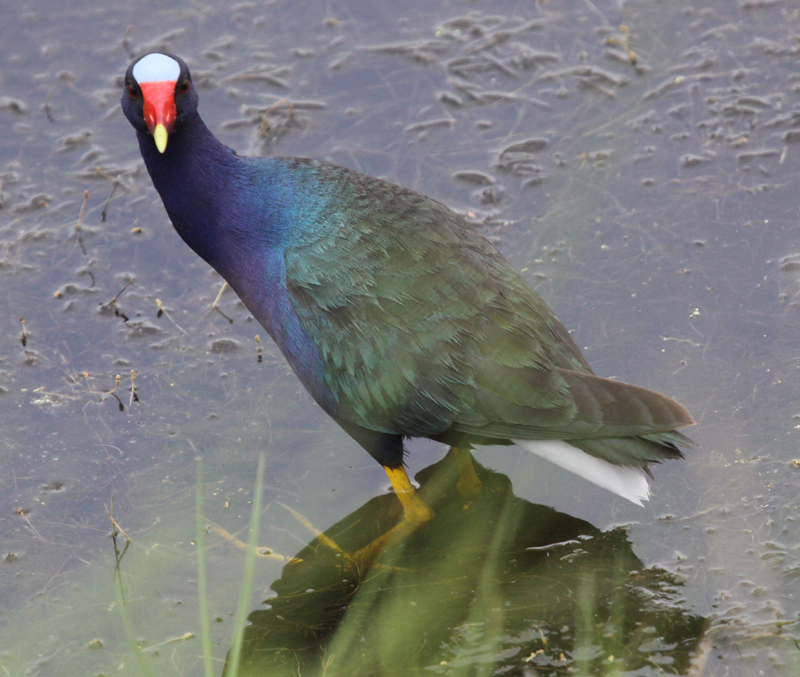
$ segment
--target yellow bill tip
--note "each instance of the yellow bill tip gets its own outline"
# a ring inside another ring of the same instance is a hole
[[[164,153],[167,145],[168,133],[164,124],[160,123],[156,125],[156,126],[153,132],[153,137],[157,148],[160,153]]]

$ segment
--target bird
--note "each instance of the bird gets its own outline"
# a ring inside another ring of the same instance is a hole
[[[433,199],[403,187],[316,159],[241,156],[218,140],[200,118],[196,85],[185,62],[176,55],[153,51],[133,61],[125,74],[121,104],[125,115],[135,129],[142,158],[175,230],[190,248],[222,276],[272,338],[301,382],[321,408],[384,468],[404,509],[404,522],[418,529],[434,516],[416,492],[404,468],[405,440],[423,437],[448,445],[457,453],[465,494],[481,488],[469,465],[470,451],[477,445],[517,445],[637,504],[649,498],[650,465],[684,456],[681,450],[694,444],[678,430],[695,422],[679,402],[652,390],[595,375],[572,336],[526,279],[463,217]]]

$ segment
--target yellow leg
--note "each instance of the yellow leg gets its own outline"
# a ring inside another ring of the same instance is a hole
[[[471,497],[476,495],[480,492],[482,484],[476,473],[472,463],[472,457],[469,450],[456,447],[451,447],[455,457],[459,472],[459,479],[457,484],[457,488],[460,494],[465,497]]]
[[[394,490],[404,509],[404,521],[415,527],[419,527],[431,520],[434,514],[431,508],[420,498],[410,481],[404,467],[394,469],[385,468]]]
[[[434,511],[419,497],[404,468],[385,468],[396,495],[403,506],[404,517],[401,522],[352,555],[341,549],[331,538],[315,529],[303,516],[285,506],[299,522],[314,532],[316,541],[343,557],[341,565],[344,569],[354,568],[363,573],[371,567],[382,550],[394,539],[406,537],[434,518]],[[215,526],[213,530],[238,547],[246,550],[248,546],[224,530]],[[302,563],[303,559],[293,558],[285,558],[262,549],[259,555],[282,560],[290,564]]]
[[[357,552],[356,556],[364,568],[368,568],[380,552],[385,548],[388,543],[396,537],[405,537],[412,533],[429,521],[434,517],[434,512],[418,495],[410,481],[406,472],[402,467],[395,469],[384,467],[396,494],[404,509],[404,518],[400,523],[377,538],[364,548]]]

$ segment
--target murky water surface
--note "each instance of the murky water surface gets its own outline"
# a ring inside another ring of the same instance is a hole
[[[364,579],[326,546],[304,551],[302,566],[259,559],[244,655],[250,674],[627,674],[794,675],[800,667],[800,351],[800,202],[800,12],[792,2],[376,2],[94,3],[7,2],[0,28],[0,629],[0,672],[7,675],[146,674],[139,652],[155,674],[202,675],[195,548],[196,457],[204,459],[206,518],[220,528],[207,536],[215,675],[224,671],[244,555],[218,534],[246,536],[258,452],[266,457],[265,505],[259,540],[277,553],[294,556],[321,530],[332,528],[338,547],[350,552],[398,517],[383,471],[314,405],[257,324],[230,291],[210,310],[222,282],[174,234],[138,154],[133,131],[119,109],[120,80],[132,56],[157,47],[182,55],[201,84],[201,113],[223,141],[244,154],[283,154],[326,159],[422,191],[466,214],[528,277],[571,330],[597,372],[678,397],[698,421],[686,460],[656,468],[653,500],[642,510],[511,448],[477,450],[486,493],[470,503],[454,492],[443,448],[414,442],[409,464],[437,509],[438,525],[393,551]],[[120,565],[126,612],[115,589],[110,512],[133,541]],[[142,652],[131,650],[124,623]]]

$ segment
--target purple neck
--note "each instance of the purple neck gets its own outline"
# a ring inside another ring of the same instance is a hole
[[[182,123],[179,131],[170,135],[166,151],[159,153],[150,134],[138,132],[140,149],[149,173],[176,230],[185,242],[204,259],[224,275],[226,233],[219,227],[236,217],[237,207],[234,188],[242,163],[235,153],[216,139],[197,114]]]

